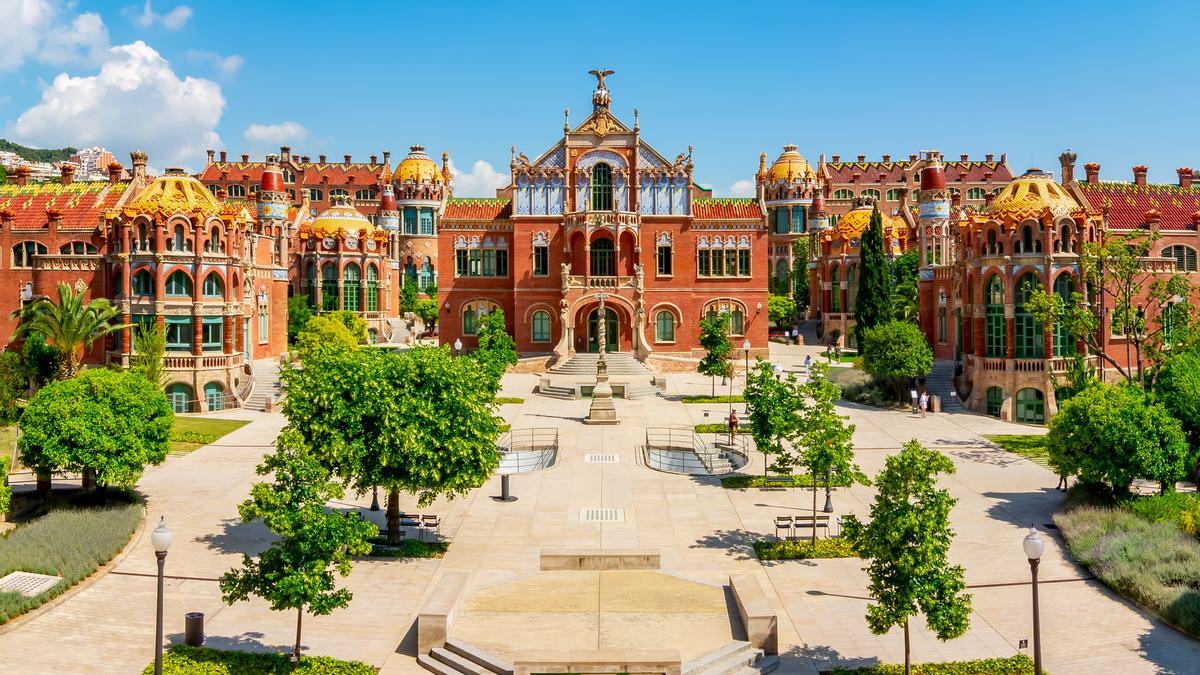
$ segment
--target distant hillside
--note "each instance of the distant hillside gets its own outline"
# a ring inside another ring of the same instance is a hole
[[[41,149],[28,147],[2,139],[0,139],[0,151],[15,152],[27,161],[34,162],[59,162],[68,160],[78,149],[71,147],[57,149]]]

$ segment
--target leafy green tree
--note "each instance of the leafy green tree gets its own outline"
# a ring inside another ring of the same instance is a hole
[[[314,313],[308,295],[299,295],[289,298],[287,307],[288,317],[287,332],[289,344],[294,344]]]
[[[415,311],[416,315],[420,318],[427,330],[433,330],[436,325],[439,315],[439,306],[436,300],[427,298],[418,300],[416,304]]]
[[[715,396],[715,376],[728,377],[732,375],[732,365],[731,361],[733,348],[732,344],[728,336],[730,328],[730,315],[726,311],[718,314],[711,314],[701,319],[699,342],[706,352],[697,367],[698,373],[712,377],[712,395]]]
[[[812,478],[812,501],[814,515],[817,508],[817,482],[819,477],[824,477],[828,482],[840,484],[867,483],[867,478],[855,463],[852,440],[855,426],[847,423],[848,417],[838,414],[837,403],[841,397],[841,388],[827,378],[829,365],[817,362],[812,365],[811,377],[801,386],[801,395],[810,402],[801,409],[802,424],[792,429],[791,437],[792,445],[798,449],[798,464],[806,469]],[[816,546],[816,528],[812,528],[812,546]]]
[[[509,367],[517,364],[519,360],[515,348],[515,342],[507,329],[503,311],[498,309],[480,315],[478,320],[476,334],[478,346],[469,356],[480,364],[489,375],[489,381],[493,395],[500,391],[502,377]]]
[[[439,304],[438,299],[439,290],[438,286],[432,283],[425,285],[424,294],[435,303],[435,305]]]
[[[368,331],[366,322],[358,313],[348,310],[336,310],[324,314],[325,317],[333,321],[340,322],[355,339],[359,345],[368,342]]]
[[[40,390],[29,403],[19,422],[21,433],[18,443],[22,463],[44,474],[60,471],[83,471],[85,484],[113,485],[130,488],[137,482],[146,466],[160,464],[167,456],[173,414],[163,391],[140,375],[118,370],[90,369],[74,378],[52,382]]]
[[[861,346],[864,369],[874,377],[891,379],[898,401],[903,401],[903,386],[906,378],[916,378],[929,374],[933,364],[932,351],[922,332],[916,325],[902,321],[891,321],[863,331]]]
[[[748,427],[757,448],[764,456],[764,476],[770,471],[780,474],[790,474],[796,460],[786,440],[795,434],[804,420],[803,414],[809,405],[800,385],[793,374],[782,380],[776,378],[771,362],[760,360],[751,370],[744,393],[748,416]]]
[[[14,339],[24,338],[33,333],[40,333],[61,352],[63,357],[59,365],[59,377],[73,377],[78,373],[83,351],[96,341],[110,333],[130,326],[115,322],[119,314],[119,309],[104,298],[96,298],[84,304],[85,288],[77,292],[67,283],[58,283],[58,304],[47,298],[39,298],[12,313],[12,318],[19,319],[20,323],[14,333]]]
[[[11,488],[7,483],[7,478],[8,466],[5,462],[0,462],[0,516],[6,514],[11,504]]]
[[[417,284],[415,279],[406,278],[401,288],[400,295],[400,312],[405,313],[414,312],[419,293]]]
[[[1084,483],[1107,484],[1117,496],[1128,496],[1134,479],[1143,478],[1158,481],[1163,492],[1173,491],[1175,482],[1187,476],[1189,451],[1182,425],[1162,404],[1155,402],[1135,384],[1125,383],[1117,385],[1096,383],[1063,403],[1057,415],[1051,419],[1047,440],[1050,464],[1061,475],[1077,475]]]
[[[4,351],[0,355],[0,422],[11,423],[16,420],[19,410],[18,401],[26,394],[28,385],[20,355],[15,352]]]
[[[166,347],[165,331],[162,326],[154,325],[140,325],[135,328],[133,338],[134,353],[131,358],[130,371],[141,375],[151,383],[162,387],[166,374],[164,358]]]
[[[255,483],[249,498],[238,507],[241,519],[247,523],[259,520],[278,538],[256,558],[243,554],[242,567],[225,573],[219,582],[223,600],[230,604],[256,596],[266,600],[273,611],[296,610],[296,638],[293,653],[295,661],[300,659],[302,621],[304,612],[321,617],[348,605],[353,596],[348,589],[336,587],[336,576],[346,577],[350,572],[352,556],[366,555],[372,549],[368,539],[375,531],[375,526],[352,512],[340,513],[328,510],[327,503],[342,496],[344,490],[313,455],[294,431],[285,431],[277,441],[277,449],[256,469],[259,475],[273,474],[272,482]]]
[[[285,367],[281,375],[289,395],[282,404],[289,425],[333,472],[358,493],[378,487],[388,490],[388,540],[400,541],[399,491],[416,493],[424,506],[440,496],[457,497],[485,483],[498,466],[500,457],[496,444],[501,420],[495,416],[495,391],[481,384],[493,376],[473,358],[453,358],[446,348],[417,347],[398,354],[388,350],[316,350],[306,359],[302,368]]]
[[[771,322],[778,326],[786,326],[792,321],[796,313],[796,306],[794,301],[789,297],[785,295],[770,295],[768,299],[768,315]]]
[[[1167,360],[1157,375],[1154,392],[1157,398],[1174,417],[1180,421],[1184,429],[1190,435],[1192,447],[1200,447],[1200,349],[1193,348],[1173,355]]]
[[[911,670],[909,619],[924,613],[927,625],[941,641],[962,636],[968,628],[972,596],[966,595],[963,568],[949,563],[948,554],[954,535],[948,518],[955,501],[946,490],[937,488],[936,475],[955,473],[955,468],[947,457],[912,440],[905,444],[898,454],[887,457],[885,467],[876,478],[877,492],[871,510],[871,521],[864,524],[852,515],[845,517],[844,532],[857,554],[868,561],[869,591],[875,603],[869,605],[866,618],[871,631],[878,635],[886,634],[892,627],[903,626],[905,642],[905,674]]]
[[[342,322],[325,316],[318,315],[311,317],[305,328],[299,335],[295,344],[295,350],[301,360],[305,359],[315,352],[326,350],[337,350],[341,351],[357,349],[359,342],[358,338],[348,330]]]
[[[62,359],[62,353],[54,346],[47,344],[45,337],[39,333],[31,333],[21,346],[21,361],[24,373],[31,390],[35,391],[48,382],[52,380],[59,371],[59,365]]]
[[[882,216],[876,207],[872,213],[867,230],[863,234],[860,245],[859,287],[854,306],[855,334],[858,346],[863,344],[865,331],[876,326],[890,321],[892,317],[891,286],[889,279],[889,269],[885,251],[885,239]]]
[[[918,267],[919,263],[918,252],[914,249],[892,259],[890,266],[892,292],[891,296],[892,316],[897,319],[917,323],[919,318],[919,278]]]
[[[809,307],[810,300],[809,296],[810,290],[808,268],[808,263],[813,257],[811,248],[815,243],[815,239],[807,236],[800,238],[793,242],[792,248],[793,256],[793,265],[791,277],[792,297],[798,316],[803,316]]]

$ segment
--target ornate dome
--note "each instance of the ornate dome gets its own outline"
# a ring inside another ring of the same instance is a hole
[[[791,182],[805,177],[812,173],[811,165],[798,151],[796,145],[784,145],[782,154],[777,158],[768,171],[768,178],[770,182],[784,181]]]
[[[860,239],[869,226],[875,203],[871,199],[860,198],[852,210],[839,218],[837,222],[830,231],[831,236],[845,240]],[[881,212],[885,235],[897,241],[906,237],[907,233],[907,228],[902,218],[892,216]]]
[[[434,161],[426,154],[423,145],[412,145],[410,149],[410,153],[399,163],[392,176],[393,181],[399,183],[413,182],[418,183],[430,182],[435,183],[444,183],[444,177]]]
[[[368,219],[344,199],[336,199],[332,205],[305,225],[315,236],[320,237],[345,235],[362,231],[372,233],[375,229]]]
[[[128,205],[126,210],[141,214],[150,214],[162,219],[175,214],[196,215],[207,217],[221,213],[222,205],[210,191],[197,179],[185,173],[183,169],[171,168],[143,189],[139,195]]]
[[[1007,185],[993,201],[987,212],[994,218],[1002,218],[1017,221],[1040,216],[1047,210],[1056,218],[1070,215],[1083,207],[1060,185],[1048,173],[1035,169],[1031,169]]]

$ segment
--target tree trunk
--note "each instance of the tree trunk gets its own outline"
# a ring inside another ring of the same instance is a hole
[[[811,531],[811,545],[812,549],[815,557],[816,528],[817,498],[817,482],[816,473],[812,472],[812,509],[813,521]]]
[[[303,606],[297,608],[296,639],[293,654],[293,659],[296,664],[299,664],[301,652],[301,634],[303,611]]]
[[[82,470],[81,482],[83,491],[86,492],[94,492],[96,488],[96,478],[94,469],[86,467]]]
[[[400,544],[400,520],[399,497],[399,490],[395,488],[390,488],[388,492],[387,502],[387,543],[394,545]]]
[[[36,490],[39,497],[43,499],[49,495],[51,491],[52,481],[52,474],[48,471],[38,471],[36,474]]]
[[[905,644],[904,648],[905,664],[904,671],[906,675],[911,675],[910,654],[909,622],[906,620],[904,623],[904,638]]]
[[[59,375],[61,379],[69,379],[75,377],[78,373],[80,365],[80,360],[75,350],[64,353],[59,365]]]
[[[712,397],[715,397],[715,376],[714,374],[711,378],[712,391],[711,394]]]

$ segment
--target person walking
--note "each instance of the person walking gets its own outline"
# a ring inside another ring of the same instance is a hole
[[[919,413],[921,418],[926,418],[926,412],[928,408],[929,398],[928,392],[923,390],[920,394],[918,402]]]
[[[1059,482],[1056,489],[1060,491],[1067,491],[1067,474],[1059,474]]]
[[[809,376],[811,372],[812,358],[811,354],[807,354],[805,358],[804,363],[804,372],[805,376]]]
[[[739,422],[736,411],[731,411],[729,419],[730,437],[731,443],[735,442],[738,429]]]

